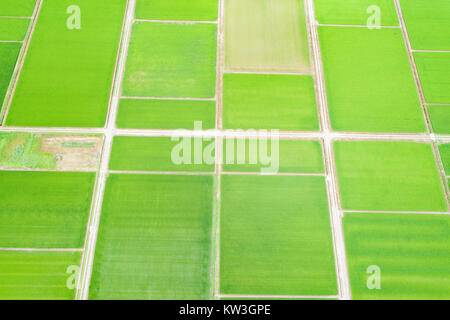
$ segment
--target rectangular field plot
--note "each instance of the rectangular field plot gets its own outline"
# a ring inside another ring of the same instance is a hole
[[[1,108],[13,73],[18,55],[22,44],[20,43],[0,43],[0,111],[5,112]]]
[[[182,20],[213,21],[217,20],[218,8],[218,0],[162,0],[136,0],[136,19],[143,19],[168,20]]]
[[[191,171],[210,172],[214,171],[215,142],[212,138],[207,141],[200,138],[174,138],[175,140],[170,137],[136,137],[116,136],[114,139],[110,163],[110,170],[131,171]]]
[[[447,175],[450,175],[450,144],[443,144],[439,146],[439,150],[444,168],[445,171]]]
[[[448,22],[448,18],[450,14],[450,2],[447,0],[434,0],[422,1],[400,0],[402,10],[411,43],[412,49],[431,50],[450,50],[450,43],[448,40],[450,37],[450,26]]]
[[[210,299],[211,269],[211,237],[213,186],[213,178],[207,176],[122,175],[110,175],[107,184],[94,263],[89,299]]]
[[[332,126],[334,130],[342,131],[365,132],[425,132],[425,122],[422,114],[418,96],[401,31],[397,29],[389,29],[371,30],[363,28],[319,27],[319,32],[324,68],[327,95]]]
[[[432,149],[430,144],[403,142],[357,141],[339,141],[334,144],[338,179],[343,209],[348,210],[401,211],[447,211],[442,187]]]
[[[72,284],[69,280],[71,274],[67,272],[68,268],[80,267],[81,252],[40,252],[6,251],[0,251],[0,300],[70,300],[75,298],[75,289],[68,288],[67,284]]]
[[[223,140],[223,171],[263,172],[300,173],[323,173],[323,168],[322,149],[319,141],[294,140],[282,140],[276,141],[252,139],[229,139]]]
[[[353,299],[409,299],[413,300],[434,299],[450,299],[450,267],[448,263],[448,258],[450,254],[450,247],[448,242],[450,234],[450,217],[443,215],[390,214],[374,213],[375,214],[346,213],[344,219],[344,229],[351,288]],[[380,289],[369,289],[367,284],[372,283],[369,278],[377,269],[380,273]]]
[[[0,3],[0,16],[15,16],[30,17],[32,14],[37,0],[2,0]]]
[[[449,76],[450,72],[450,53],[439,53],[435,52],[429,53],[419,52],[415,52],[414,55],[421,83],[423,88],[425,99],[428,103],[450,103],[450,80]]]
[[[225,129],[273,129],[293,131],[315,131],[319,129],[313,76],[246,74],[225,74],[223,88],[223,123]]]
[[[117,121],[118,127],[123,128],[152,129],[188,129],[192,130],[194,127],[194,121],[202,121],[202,129],[211,129],[215,128],[216,101],[166,100],[142,99],[121,99]]]
[[[379,12],[380,16],[380,25],[387,26],[398,26],[399,24],[394,3],[394,0],[347,0],[343,1],[339,0],[314,0],[317,21],[322,24],[355,25],[366,25],[375,23],[376,21],[367,19],[370,17]]]
[[[178,97],[201,98],[213,98],[215,94],[216,78],[216,44],[217,25],[211,24],[185,24],[142,22],[135,22],[132,34],[123,86],[123,96],[155,97]]]
[[[84,240],[90,208],[95,175],[88,173],[73,173],[0,171],[0,178],[2,182],[0,186],[0,248],[83,248]]]
[[[16,126],[91,127],[103,127],[106,117],[126,1],[122,0],[45,0],[42,5],[37,23],[16,89],[6,122],[7,125]],[[78,5],[81,11],[81,29],[68,29],[67,20],[69,16],[66,12],[70,5]]]
[[[337,295],[337,286],[331,230],[325,181],[323,177],[275,176],[258,176],[224,175],[222,179],[221,191],[220,250],[220,290],[222,294],[281,295]]]
[[[296,72],[310,72],[310,65],[304,2],[303,0],[249,0],[245,1],[239,0],[226,0],[226,23],[225,63],[225,69],[236,71],[273,71]]]
[[[450,104],[445,106],[437,105],[428,105],[428,112],[432,126],[433,132],[443,134],[450,134]]]
[[[0,18],[0,41],[20,41],[24,40],[25,35],[30,24],[30,19],[14,18]]]

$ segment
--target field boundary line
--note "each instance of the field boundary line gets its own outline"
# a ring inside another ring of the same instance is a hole
[[[448,187],[446,179],[444,178],[445,174],[443,165],[442,160],[438,151],[435,144],[435,136],[433,133],[431,122],[426,105],[426,101],[417,67],[412,50],[411,44],[399,0],[394,0],[396,10],[402,31],[403,36],[407,51],[408,56],[410,61],[410,66],[412,71],[416,86],[424,119],[426,125],[427,131],[432,141],[431,145],[439,175],[444,196],[446,202],[447,210],[450,210],[450,201],[449,196],[447,190]]]
[[[28,17],[30,16],[0,16],[0,18],[11,19],[31,19],[34,17],[32,16]]]
[[[293,72],[287,71],[248,71],[228,70],[224,70],[225,75],[226,74],[246,74],[265,75],[291,75],[306,76],[310,76],[314,75],[312,73],[304,72],[299,72],[291,71]]]
[[[360,25],[350,25],[332,24],[319,24],[318,22],[317,26],[322,27],[352,27],[361,28],[376,29],[380,29],[385,28],[390,29],[388,28],[394,29],[401,28],[401,26],[376,26]]]
[[[198,20],[168,20],[150,19],[135,19],[135,22],[148,22],[161,23],[180,24],[218,24],[218,21],[210,21],[204,20],[206,21]]]
[[[0,43],[24,43],[24,40],[0,40]]]
[[[450,53],[450,50],[432,50],[416,49],[411,49],[411,52],[415,53],[415,52],[432,53]]]
[[[121,96],[120,99],[127,99],[146,100],[179,100],[198,101],[216,101],[216,98],[201,98],[181,97],[147,97],[127,96]]]
[[[38,168],[10,168],[0,167],[0,171],[13,171],[32,172],[79,172],[88,173],[90,172],[94,173],[98,171],[95,169],[89,169],[69,170],[52,169]]]
[[[204,172],[198,171],[200,172],[180,171],[150,171],[128,170],[108,170],[109,175],[110,174],[125,174],[146,175],[183,175],[200,176],[204,176],[213,175],[216,173],[212,172]]]
[[[39,252],[82,252],[85,250],[82,248],[0,248],[0,251],[20,251]]]
[[[450,106],[450,103],[435,103],[425,102],[425,105],[430,106]]]
[[[260,171],[253,172],[249,172],[241,171],[243,172],[237,171],[222,171],[221,175],[245,175],[266,176],[309,176],[326,177],[326,173],[303,173],[287,172],[289,173],[279,172],[274,173],[266,172],[258,172]]]
[[[36,26],[43,0],[37,0],[34,8],[32,17],[30,17],[31,21],[21,48],[18,55],[13,73],[12,73],[8,87],[3,101],[1,101],[0,112],[0,127],[4,126],[7,118],[12,101],[22,69],[25,60],[30,44]]]
[[[419,214],[438,215],[450,215],[450,212],[445,212],[425,211],[387,211],[367,210],[343,210],[344,213],[360,213],[365,214],[363,213],[372,214]]]
[[[305,0],[305,11],[308,28],[308,32],[313,50],[315,79],[315,89],[319,102],[319,113],[323,135],[323,142],[322,147],[323,157],[326,165],[325,169],[327,173],[326,183],[328,196],[330,221],[332,233],[332,240],[334,249],[336,277],[339,296],[340,299],[351,300],[351,294],[344,238],[342,222],[342,216],[337,177],[334,159],[332,133],[326,93],[326,87],[324,79],[324,72],[319,40],[317,22],[315,16],[315,10],[313,0]]]
[[[262,295],[254,294],[256,295],[248,294],[220,294],[220,298],[248,298],[269,299],[275,299],[279,298],[292,299],[337,299],[340,298],[336,295],[327,295],[323,296],[319,295]]]

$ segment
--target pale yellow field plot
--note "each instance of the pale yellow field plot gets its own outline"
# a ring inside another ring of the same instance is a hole
[[[225,18],[226,22],[225,65],[226,71],[244,71],[251,72],[256,71],[265,72],[289,72],[310,73],[310,68],[308,43],[304,4],[303,0],[226,0]]]

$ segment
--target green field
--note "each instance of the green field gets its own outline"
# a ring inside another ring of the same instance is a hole
[[[450,268],[448,262],[450,251],[449,241],[450,217],[442,215],[398,214],[352,214],[346,213],[344,219],[344,227],[350,280],[353,299],[450,299]],[[380,289],[368,289],[367,283],[369,275],[366,270],[370,266],[378,266],[380,270]]]
[[[277,71],[300,72],[310,72],[310,63],[304,5],[303,0],[249,0],[245,1],[239,0],[226,0],[225,5],[225,38],[225,69],[237,71]]]
[[[388,26],[399,25],[395,7],[393,0],[347,0],[343,1],[339,0],[314,0],[317,21],[322,24],[358,25],[367,25],[368,19],[374,12],[371,11],[367,12],[369,7],[375,5],[379,7],[380,11],[380,21],[382,26]]]
[[[133,28],[123,86],[123,96],[157,97],[178,97],[201,98],[213,98],[215,94],[216,78],[216,41],[217,26],[213,24],[184,24],[141,22],[136,22]]]
[[[21,47],[21,43],[0,43],[0,106],[1,106],[5,97],[10,81],[11,77],[13,73],[18,55]]]
[[[450,43],[448,40],[450,37],[450,26],[448,22],[448,19],[450,11],[450,2],[447,0],[430,0],[424,1],[404,0],[400,0],[400,2],[406,25],[411,43],[412,49],[431,50],[450,50]]]
[[[448,211],[443,194],[443,190],[431,145],[411,142],[350,141],[339,141],[334,143],[338,179],[342,203],[344,210],[413,211]]]
[[[429,103],[450,103],[450,80],[449,76],[450,72],[450,53],[439,53],[435,52],[431,53],[415,52],[414,57],[425,96],[425,100]]]
[[[84,244],[84,239],[90,208],[95,175],[90,173],[48,172],[30,172],[0,171],[0,178],[2,182],[0,186],[0,248],[82,248]]]
[[[25,35],[28,29],[30,23],[30,19],[14,18],[0,18],[0,41],[20,41],[24,40]]]
[[[301,131],[315,131],[319,130],[318,119],[313,77],[309,76],[253,74],[225,74],[223,88],[223,124],[225,129],[271,129]]]
[[[168,20],[189,20],[212,21],[217,20],[218,6],[218,1],[214,0],[162,0],[136,0],[136,19],[143,19]]]
[[[156,129],[188,129],[192,130],[194,127],[194,121],[202,121],[202,129],[211,129],[215,128],[216,101],[210,101],[169,100],[129,99],[121,99],[117,121],[118,127],[123,128]]]
[[[42,5],[39,16],[6,122],[7,125],[16,126],[91,127],[103,127],[105,123],[123,18],[126,0],[45,0]],[[81,29],[70,30],[65,24],[69,16],[66,12],[69,5],[78,5],[82,13]]]
[[[220,233],[220,290],[222,294],[311,295],[330,295],[337,294],[337,288],[331,231],[325,182],[323,177],[259,176],[226,175],[222,177]]]
[[[432,124],[433,132],[443,134],[450,134],[450,105],[446,106],[436,105],[428,105],[428,113]]]
[[[402,35],[400,29],[389,29],[371,30],[364,28],[319,27],[319,33],[324,67],[326,88],[331,121],[333,129],[340,131],[367,132],[425,132],[425,123],[421,110],[418,96]]]
[[[190,138],[178,141],[172,141],[172,137],[138,137],[116,136],[114,140],[110,162],[110,170],[135,171],[193,171],[210,172],[214,171],[214,149],[215,147],[214,138],[209,141],[204,141],[200,138]],[[209,164],[205,161],[207,159],[202,156],[206,153],[212,156],[213,163]],[[196,150],[200,150],[200,157],[196,159]],[[186,153],[181,150],[181,147],[185,147]],[[186,144],[179,144],[183,142],[184,140]],[[176,148],[180,145],[180,149]]]
[[[447,175],[450,175],[450,144],[443,144],[439,145],[439,150],[444,168],[445,171]]]
[[[32,16],[33,11],[36,3],[36,0],[3,0],[1,1],[0,2],[0,16],[19,16],[28,17]]]
[[[107,185],[102,213],[89,299],[206,299],[210,298],[211,282],[211,238],[213,183],[212,177],[206,176],[116,175],[110,175]]]
[[[81,252],[28,252],[0,251],[0,300],[69,300],[74,299],[76,290],[68,288],[67,283],[72,284],[69,278],[72,273],[66,273],[69,267],[74,266],[80,267]]]
[[[278,172],[285,173],[321,173],[324,171],[323,164],[321,143],[317,141],[297,140],[279,140],[278,145],[278,152],[275,144],[269,140],[258,141],[257,139],[224,139],[223,146],[223,171],[259,172],[263,168],[267,168],[271,165],[262,163],[265,158],[261,157],[261,153],[270,160],[273,155],[273,159],[278,162],[279,166]]]

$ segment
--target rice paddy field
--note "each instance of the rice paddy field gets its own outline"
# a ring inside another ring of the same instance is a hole
[[[297,300],[450,299],[450,202],[450,26],[450,2],[446,0],[45,0],[0,0],[0,300],[109,300]]]

